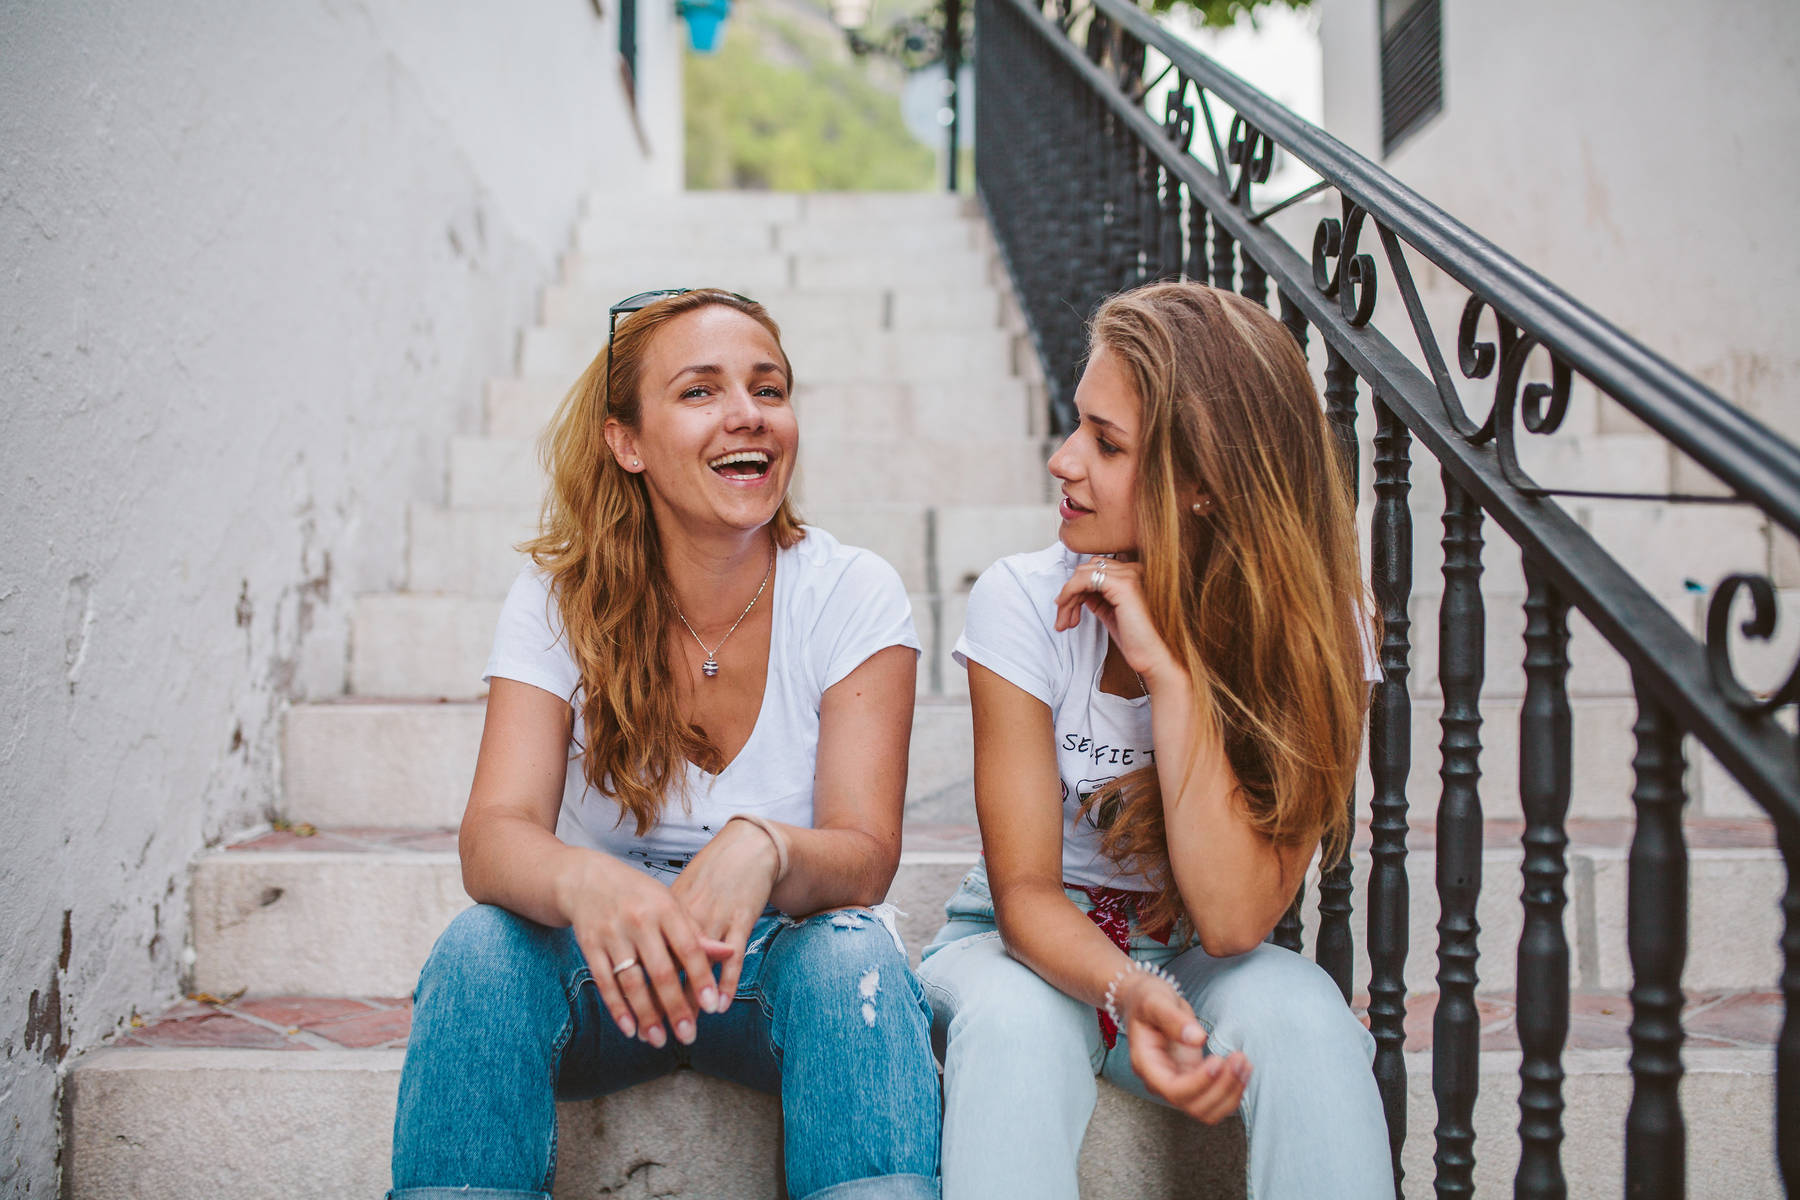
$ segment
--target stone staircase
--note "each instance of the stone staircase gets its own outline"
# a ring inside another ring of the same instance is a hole
[[[724,286],[762,300],[781,324],[795,369],[802,444],[798,499],[805,518],[888,558],[906,581],[923,645],[908,787],[906,848],[892,894],[913,954],[939,924],[942,901],[975,857],[968,712],[961,671],[949,659],[972,578],[998,556],[1047,544],[1055,535],[1040,380],[983,223],[965,201],[942,195],[684,195],[595,203],[536,326],[522,337],[517,376],[489,386],[484,434],[451,442],[446,505],[412,508],[406,591],[357,599],[347,697],[293,708],[285,727],[282,826],[201,855],[192,886],[193,999],[73,1065],[68,1082],[65,1176],[73,1197],[374,1195],[385,1187],[392,1112],[415,976],[434,937],[464,905],[453,834],[468,789],[483,716],[480,677],[502,596],[522,562],[511,546],[532,532],[541,485],[533,442],[559,397],[605,338],[607,305],[638,290],[699,284]],[[1778,1195],[1769,1144],[1777,921],[1782,869],[1766,827],[1695,769],[1701,815],[1694,825],[1687,1110],[1695,1195]],[[1567,918],[1577,1013],[1566,1062],[1571,1195],[1617,1194],[1626,1103],[1624,898],[1632,708],[1627,680],[1594,636],[1576,631],[1576,773]],[[778,1196],[778,1110],[771,1099],[685,1073],[596,1102],[563,1106],[557,1196]],[[1518,575],[1498,546],[1490,555],[1490,642],[1484,790],[1490,822],[1481,910],[1484,1048],[1478,1151],[1483,1191],[1507,1188],[1516,1154],[1517,1047],[1508,1006],[1520,922],[1517,837]],[[1429,1050],[1436,912],[1430,815],[1436,807],[1435,542],[1432,468],[1418,470],[1415,710],[1411,892],[1408,1179],[1416,1195],[1429,1190],[1432,1112]],[[1242,1126],[1208,1130],[1106,1087],[1082,1157],[1084,1197],[1241,1196]],[[1586,456],[1628,476],[1632,455],[1594,424]],[[1356,856],[1359,915],[1367,854]],[[1695,604],[1677,585],[1670,604]]]

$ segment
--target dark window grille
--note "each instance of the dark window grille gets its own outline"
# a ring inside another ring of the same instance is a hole
[[[1383,153],[1389,153],[1406,137],[1443,109],[1440,0],[1382,0],[1381,68]]]
[[[629,93],[635,99],[636,92],[635,77],[637,58],[637,0],[619,0],[619,51],[624,79]]]

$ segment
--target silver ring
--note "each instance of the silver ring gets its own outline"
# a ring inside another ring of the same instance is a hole
[[[1090,569],[1090,590],[1099,590],[1103,587],[1106,577],[1106,568],[1104,564]]]
[[[638,965],[638,961],[635,957],[631,957],[620,963],[612,969],[612,973],[615,977],[628,970]]]

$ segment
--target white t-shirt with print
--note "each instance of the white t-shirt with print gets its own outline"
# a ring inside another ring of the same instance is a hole
[[[1084,608],[1075,629],[1057,632],[1055,598],[1085,558],[1057,543],[1044,550],[1002,558],[982,574],[970,592],[964,630],[953,651],[962,666],[974,661],[1045,703],[1051,709],[1063,814],[1062,879],[1071,884],[1150,892],[1152,885],[1140,874],[1126,873],[1100,852],[1103,825],[1110,817],[1098,809],[1084,817],[1079,811],[1087,796],[1115,778],[1155,764],[1149,697],[1122,697],[1103,692],[1098,685],[1110,639],[1100,619]],[[1365,676],[1373,680],[1381,677],[1369,646],[1364,645]]]
[[[778,554],[770,598],[774,613],[763,702],[750,737],[725,770],[715,777],[686,762],[687,806],[672,796],[657,825],[640,838],[612,796],[586,785],[578,758],[585,736],[580,714],[579,669],[561,636],[562,624],[542,573],[530,566],[516,580],[505,603],[483,679],[512,678],[570,700],[576,714],[568,781],[556,831],[562,841],[605,851],[669,883],[732,814],[744,812],[807,828],[813,824],[813,794],[821,702],[824,692],[881,649],[898,644],[919,651],[906,592],[895,569],[873,552],[843,545],[825,531],[807,526],[802,540]]]

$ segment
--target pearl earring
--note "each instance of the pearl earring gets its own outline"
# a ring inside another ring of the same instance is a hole
[[[632,466],[636,468],[641,466],[641,461],[635,458],[632,461]]]
[[[1212,505],[1210,501],[1194,502],[1191,506],[1192,513],[1196,515],[1205,515],[1211,511]]]

